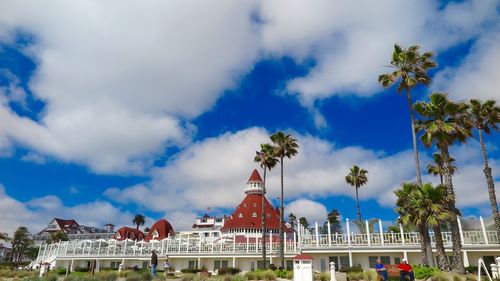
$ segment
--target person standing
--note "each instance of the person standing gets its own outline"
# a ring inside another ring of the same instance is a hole
[[[168,276],[169,271],[170,267],[169,260],[168,262],[168,257],[166,257],[166,258],[163,265],[165,273],[165,276]]]
[[[155,251],[156,250],[152,250],[151,259],[151,272],[153,277],[157,277],[157,273],[156,271],[158,263],[158,258]]]
[[[410,279],[410,281],[414,281],[415,280],[413,271],[412,266],[408,263],[407,259],[403,258],[401,263],[398,266],[398,268],[400,272],[400,280],[403,281],[405,280],[406,275],[408,275]]]
[[[381,260],[382,259],[377,259],[376,263],[375,268],[379,277],[384,281],[388,281],[388,273],[384,265]]]

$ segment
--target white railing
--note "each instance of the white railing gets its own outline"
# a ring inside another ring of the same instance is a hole
[[[199,237],[187,237],[178,236],[159,241],[155,240],[150,242],[122,241],[101,239],[97,240],[73,240],[50,244],[42,244],[39,253],[38,262],[53,256],[71,257],[80,256],[99,256],[114,257],[137,256],[148,256],[154,249],[160,256],[173,255],[199,255],[228,254],[232,253],[239,254],[254,254],[262,252],[262,244],[249,241],[245,243],[238,243],[234,241],[218,242],[208,242]],[[297,253],[305,249],[326,249],[393,246],[419,247],[419,233],[394,233],[385,233],[357,234],[305,235],[289,240],[285,243],[285,253]],[[481,245],[486,243],[481,231],[463,231],[464,245]],[[280,246],[278,240],[271,243],[266,243],[266,249],[268,253],[278,253]],[[451,232],[442,232],[443,242],[446,247],[452,247]],[[498,237],[494,231],[487,232],[489,244],[498,244]],[[434,234],[430,233],[432,241],[434,241]]]

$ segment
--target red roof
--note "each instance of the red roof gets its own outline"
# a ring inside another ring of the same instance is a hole
[[[307,254],[302,254],[302,253],[298,255],[297,254],[294,258],[293,256],[293,260],[310,260],[314,259],[313,257]]]
[[[225,222],[223,227],[220,230],[224,232],[233,229],[238,229],[242,228],[249,229],[261,229],[262,199],[262,194],[247,194],[246,196],[233,213]],[[266,228],[269,230],[279,230],[279,210],[272,207],[264,195],[264,203],[266,218]],[[286,231],[291,231],[291,229],[286,229]]]
[[[145,236],[143,232],[138,229],[129,227],[120,227],[122,228],[118,229],[114,236],[115,240],[123,240],[128,239],[140,241],[140,240],[144,240]]]
[[[248,181],[249,182],[261,182],[263,181],[260,175],[256,169],[254,169]]]
[[[173,236],[174,236],[174,232],[173,228],[170,223],[166,220],[165,219],[161,219],[154,223],[145,239],[147,241],[154,239],[152,240],[161,240],[168,237],[168,235]],[[156,231],[157,237],[153,237]]]

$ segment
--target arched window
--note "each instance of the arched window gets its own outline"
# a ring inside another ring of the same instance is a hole
[[[257,207],[257,203],[253,203],[253,207]]]
[[[268,213],[266,213],[266,217],[269,218],[271,218],[271,215]]]
[[[246,202],[243,206],[246,208],[247,206]]]
[[[241,218],[243,218],[243,214],[241,213],[239,213],[238,217]]]
[[[257,217],[257,216],[256,212],[253,212],[252,215],[253,218]]]

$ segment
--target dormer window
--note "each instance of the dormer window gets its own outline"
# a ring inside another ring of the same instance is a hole
[[[246,202],[243,206],[244,207],[246,208],[247,206]]]
[[[256,218],[257,216],[256,212],[253,212],[252,215],[253,218]]]
[[[155,238],[159,237],[159,234],[157,230],[156,229],[153,233],[152,237]]]
[[[253,203],[253,207],[257,207],[257,204],[255,203]]]
[[[266,215],[266,216],[268,219],[272,217],[271,216],[268,212]]]
[[[238,217],[241,218],[243,218],[243,214],[241,213],[239,213]]]

